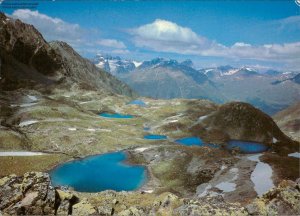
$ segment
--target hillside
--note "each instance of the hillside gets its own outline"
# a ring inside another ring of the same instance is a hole
[[[118,76],[142,96],[165,99],[178,98],[194,98],[209,99],[216,102],[220,102],[224,101],[222,94],[208,78],[207,76],[197,71],[184,63],[180,63],[174,60],[169,60],[159,58],[149,61],[145,61],[138,67],[131,72]]]
[[[148,97],[166,99],[179,98],[208,99],[218,103],[236,101],[247,102],[262,110],[267,114],[272,115],[289,106],[295,101],[300,100],[300,86],[297,82],[297,72],[284,71],[280,71],[269,69],[259,70],[249,67],[235,67],[228,65],[209,68],[195,69],[192,61],[188,60],[181,62],[171,59],[157,58],[140,62],[129,60],[123,60],[119,57],[114,57],[107,55],[100,55],[93,58],[93,63],[98,67],[108,71],[125,82],[141,95]]]
[[[65,43],[59,42],[47,43],[41,34],[31,25],[25,24],[19,20],[15,20],[7,17],[2,13],[0,13],[0,36],[1,82],[0,88],[3,90],[13,90],[21,88],[38,88],[42,86],[43,89],[61,86],[68,88],[75,84],[82,88],[94,89],[98,89],[108,93],[124,94],[130,96],[134,94],[132,90],[125,84],[106,72],[97,68],[90,62],[83,58]]]
[[[300,102],[298,102],[293,105],[274,115],[273,117],[275,121],[278,125],[282,131],[284,131],[287,135],[296,140],[300,141]]]

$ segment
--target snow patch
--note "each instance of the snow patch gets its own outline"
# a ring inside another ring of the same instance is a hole
[[[300,158],[300,153],[299,152],[296,152],[288,154],[289,157],[293,157]]]
[[[203,115],[205,116],[201,116],[197,119],[200,121],[202,121],[208,117],[208,115]]]
[[[86,131],[94,132],[97,130],[93,128],[89,128],[85,130],[88,130]]]
[[[112,130],[108,129],[99,129],[99,131],[106,132],[112,132]]]
[[[35,156],[42,155],[46,155],[45,153],[39,152],[34,152],[22,151],[24,152],[18,151],[12,151],[8,152],[0,152],[0,156]]]
[[[148,190],[143,190],[143,192],[148,193],[153,193],[154,190],[150,189]]]
[[[132,61],[134,62],[132,63],[136,66],[134,67],[139,67],[143,62]]]
[[[209,72],[215,70],[213,69],[206,69],[204,72],[204,74],[207,74]]]
[[[35,105],[39,103],[27,103],[25,104],[20,104],[19,106],[23,108],[26,107],[30,107]]]
[[[222,76],[225,76],[232,75],[238,72],[240,70],[238,69],[232,69],[226,72],[222,73]]]
[[[19,124],[20,127],[28,126],[34,124],[38,122],[38,120],[26,120],[28,121],[24,121]]]
[[[146,150],[150,148],[148,147],[139,147],[141,148],[136,148],[135,151],[141,153],[139,152],[144,152]]]
[[[226,165],[222,165],[221,168],[221,170],[223,170],[227,168],[227,166]]]
[[[38,100],[39,99],[35,96],[31,95],[27,95],[28,98],[32,101],[33,101],[33,102]]]

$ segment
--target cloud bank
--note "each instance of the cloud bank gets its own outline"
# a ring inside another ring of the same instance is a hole
[[[152,23],[140,26],[129,31],[133,38],[133,43],[138,47],[148,49],[159,52],[168,52],[182,54],[205,56],[220,57],[239,59],[252,59],[266,61],[282,61],[287,63],[300,64],[300,42],[279,44],[265,44],[256,46],[243,42],[237,42],[231,46],[226,46],[197,34],[189,28],[183,27],[173,22],[165,20],[157,19]],[[297,20],[299,19],[294,17],[289,19],[283,20],[284,23]]]

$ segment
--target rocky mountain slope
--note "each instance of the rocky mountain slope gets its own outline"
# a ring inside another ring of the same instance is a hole
[[[245,68],[235,68],[228,66],[222,67],[199,70],[208,75],[215,85],[226,99],[226,102],[231,101],[243,101],[251,104],[271,115],[291,105],[296,101],[300,101],[300,85],[293,81],[294,73],[280,73],[272,71],[258,72],[251,68],[243,67]],[[280,82],[274,86],[274,82],[278,80],[285,80],[284,82]]]
[[[60,86],[69,87],[75,84],[82,88],[95,89],[100,89],[109,93],[124,94],[130,96],[134,94],[129,87],[108,73],[97,68],[90,62],[83,58],[65,43],[59,42],[47,43],[39,32],[31,25],[23,23],[19,20],[15,20],[7,17],[2,13],[0,13],[0,56],[1,68],[0,75],[1,79],[0,81],[2,90],[12,90],[22,88],[42,87],[42,88],[54,86],[56,87]]]
[[[196,98],[209,99],[216,102],[222,102],[224,99],[222,95],[214,85],[214,83],[209,80],[207,76],[186,65],[185,62],[180,63],[175,60],[170,60],[159,58],[149,61],[145,61],[138,67],[130,73],[120,75],[119,77],[141,95],[156,98],[162,98],[166,99],[175,98]]]
[[[298,102],[284,110],[280,112],[273,116],[273,117],[277,124],[280,128],[283,131],[289,136],[296,140],[300,141],[300,102]]]
[[[208,130],[207,133],[210,131],[218,132],[219,134],[223,133],[225,138],[227,135],[229,139],[238,140],[245,140],[257,142],[270,143],[274,143],[281,142],[289,142],[290,139],[283,133],[281,131],[271,117],[262,112],[249,104],[240,102],[232,102],[220,106],[217,110],[205,116],[201,117],[199,121],[191,129],[201,127]]]

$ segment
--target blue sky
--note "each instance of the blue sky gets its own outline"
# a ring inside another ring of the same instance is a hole
[[[295,70],[300,68],[300,8],[294,0],[272,1],[268,0],[254,1],[140,1],[41,1],[35,10],[3,10],[8,14],[36,26],[43,34],[47,40],[63,40],[69,43],[81,54],[86,57],[91,57],[100,52],[109,53],[130,59],[144,60],[156,57],[174,58],[178,60],[192,59],[197,67],[205,67],[228,64],[237,65],[250,65],[263,68],[268,67],[290,69]]]

